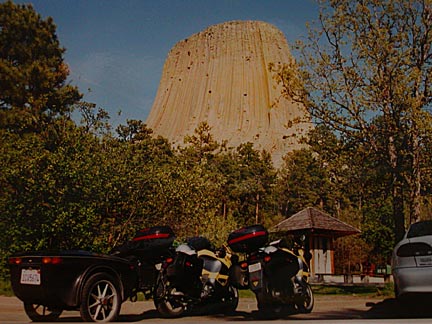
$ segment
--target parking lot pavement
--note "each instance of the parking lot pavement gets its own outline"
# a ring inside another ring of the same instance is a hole
[[[402,305],[392,298],[387,298],[340,295],[315,295],[315,306],[312,313],[291,315],[281,320],[300,321],[306,320],[321,323],[332,323],[347,320],[354,324],[357,320],[360,324],[367,319],[367,323],[407,323],[416,318],[416,323],[432,322],[432,310],[427,304],[412,304],[408,306]],[[169,323],[223,322],[252,322],[261,320],[254,298],[241,298],[237,310],[234,315],[226,316],[221,315],[187,316],[176,319],[170,319]],[[122,306],[119,321],[125,323],[132,322],[161,323],[168,321],[160,317],[154,306],[152,301],[142,301],[133,303],[127,300]],[[30,322],[24,311],[22,303],[17,298],[0,296],[0,323],[26,323]],[[81,322],[78,311],[68,311],[63,313],[59,320],[61,322]],[[271,321],[275,323],[280,321]]]

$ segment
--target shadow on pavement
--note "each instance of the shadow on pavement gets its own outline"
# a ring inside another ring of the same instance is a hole
[[[144,312],[141,314],[130,314],[120,315],[118,321],[123,322],[135,322],[148,319],[160,319],[161,317],[157,310],[153,309],[154,310],[149,310]]]
[[[284,319],[318,320],[341,319],[399,319],[432,318],[432,308],[430,303],[430,299],[424,300],[412,300],[405,302],[400,302],[393,298],[390,298],[376,303],[367,303],[366,306],[371,308],[367,310],[351,309],[335,310],[320,312],[313,312],[309,314],[295,314],[282,317]],[[248,321],[265,320],[267,318],[257,311],[246,312],[244,311],[237,311],[233,314],[228,316],[215,314],[211,315],[206,315],[206,317],[219,318],[224,321]],[[155,310],[150,310],[141,314],[133,315],[124,315],[120,316],[119,320],[125,322],[133,322],[148,319],[153,319],[160,318],[159,313]],[[194,317],[192,314],[187,317]]]
[[[205,322],[205,320],[199,319],[196,317],[203,317],[215,319],[221,319],[221,321],[227,321],[234,320],[238,321],[245,320],[256,320],[250,317],[251,313],[241,311],[237,311],[230,315],[216,314],[189,314],[179,317],[182,318],[186,318],[197,319],[197,323],[202,321]],[[163,319],[159,313],[155,310],[149,310],[139,314],[127,314],[119,316],[118,321],[123,322],[133,322],[152,319]]]
[[[393,298],[386,299],[380,302],[367,305],[371,307],[370,310],[363,314],[362,318],[390,319],[401,318],[401,319],[408,318],[432,318],[432,310],[431,303],[432,299],[430,295],[423,295],[425,296],[408,297],[403,300],[397,300]]]
[[[415,298],[411,297],[401,301],[391,298],[376,302],[367,302],[362,309],[356,308],[329,309],[318,311],[313,311],[309,314],[296,314],[280,317],[278,319],[299,319],[307,321],[310,320],[331,320],[354,319],[411,319],[432,318],[431,296],[422,296]],[[223,322],[238,321],[256,321],[269,319],[256,310],[248,311],[241,311],[239,310],[230,315],[214,314],[201,315],[197,314],[196,315],[190,314],[183,316],[200,321],[206,322],[203,318],[200,319],[196,318],[201,316],[210,319],[219,319]],[[118,321],[123,322],[137,322],[152,319],[161,319],[160,314],[154,309],[144,311],[140,314],[128,314],[120,315]],[[68,316],[59,319],[60,322],[82,322],[79,317]],[[277,319],[273,317],[270,319]]]

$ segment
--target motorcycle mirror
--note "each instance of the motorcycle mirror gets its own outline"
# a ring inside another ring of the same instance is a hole
[[[233,264],[238,263],[239,259],[238,255],[235,255],[235,254],[231,256],[231,261]]]
[[[306,237],[304,234],[300,236],[300,240],[301,242],[305,242],[306,238]]]

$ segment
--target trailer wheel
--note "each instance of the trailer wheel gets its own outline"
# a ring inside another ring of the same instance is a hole
[[[63,310],[59,309],[52,309],[46,306],[37,304],[25,303],[24,304],[24,308],[27,315],[33,322],[49,322],[56,321],[60,316]]]
[[[87,322],[108,322],[115,321],[120,313],[121,303],[121,298],[119,286],[116,280],[110,275],[102,273],[97,273],[90,277],[85,284],[83,289],[80,309],[80,313],[83,320]]]

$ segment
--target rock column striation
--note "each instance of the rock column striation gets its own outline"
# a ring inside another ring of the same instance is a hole
[[[212,128],[211,132],[217,141],[227,140],[229,146],[235,147],[242,143],[253,142],[255,148],[269,152],[276,167],[281,166],[283,154],[300,147],[298,140],[311,127],[311,123],[293,123],[297,118],[306,116],[303,107],[281,96],[281,87],[277,84],[269,70],[269,63],[278,64],[289,63],[292,59],[287,42],[282,32],[270,24],[258,21],[233,21],[209,27],[205,30],[177,43],[169,53],[165,63],[158,91],[150,113],[146,122],[156,135],[161,135],[174,144],[182,145],[185,135],[192,135],[196,127],[203,121],[207,122]]]

